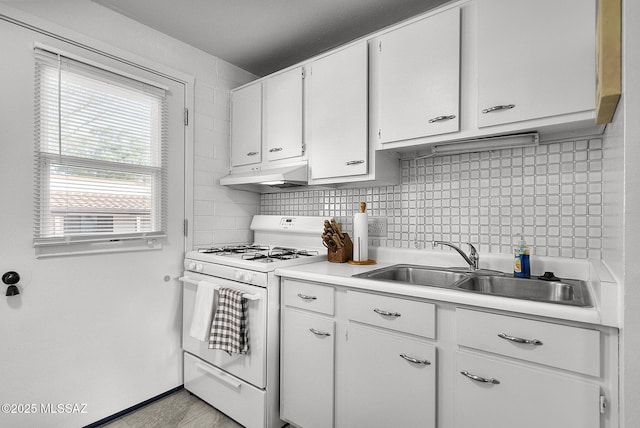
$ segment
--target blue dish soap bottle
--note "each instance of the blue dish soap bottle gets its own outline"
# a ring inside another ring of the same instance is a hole
[[[530,278],[530,251],[525,241],[523,236],[520,236],[520,240],[515,248],[514,253],[514,277],[525,278]]]

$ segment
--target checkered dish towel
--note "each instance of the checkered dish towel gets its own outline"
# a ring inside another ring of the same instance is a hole
[[[209,349],[220,349],[232,353],[247,354],[249,350],[248,335],[248,304],[246,299],[242,297],[244,293],[241,291],[229,288],[220,288],[218,291],[218,303],[211,328],[209,340]]]

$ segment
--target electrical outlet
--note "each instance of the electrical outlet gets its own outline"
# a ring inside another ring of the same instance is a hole
[[[382,218],[368,217],[368,237],[387,237],[387,218]]]

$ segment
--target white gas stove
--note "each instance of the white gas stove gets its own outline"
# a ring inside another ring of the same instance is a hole
[[[185,257],[185,262],[189,261],[193,263],[185,264],[185,268],[192,271],[199,272],[198,268],[204,269],[204,263],[210,263],[262,272],[270,272],[282,266],[289,266],[325,260],[327,255],[326,248],[321,245],[321,238],[325,217],[256,215],[253,219],[250,227],[254,232],[254,243],[246,245],[236,245],[216,247],[207,247],[188,252]]]
[[[275,268],[326,260],[327,251],[320,239],[324,228],[324,217],[259,215],[254,217],[250,226],[254,233],[254,244],[204,248],[188,252],[184,258],[183,319],[184,380],[185,388],[248,428],[278,428],[285,424],[279,419],[279,364],[280,278],[274,274]],[[248,302],[249,354],[230,354],[220,350],[208,348],[208,342],[199,340],[189,334],[196,304],[197,288],[204,281],[217,287],[232,288],[242,291]]]

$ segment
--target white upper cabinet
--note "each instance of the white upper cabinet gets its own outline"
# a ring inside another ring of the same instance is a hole
[[[264,140],[267,160],[272,161],[297,157],[302,155],[304,150],[303,135],[303,67],[298,67],[275,75],[264,80],[264,110],[263,114]]]
[[[593,110],[595,106],[595,2],[580,0],[478,0],[478,127],[484,127]]]
[[[237,89],[231,92],[231,103],[232,107],[231,126],[231,167],[261,163],[261,156],[262,108],[262,84],[260,82]]]
[[[368,166],[368,132],[367,123],[368,101],[368,65],[367,61],[368,51],[366,42],[361,42],[315,61],[307,66],[306,87],[306,120],[305,124],[306,140],[310,150],[311,178],[316,179],[350,176],[366,174]]]
[[[460,45],[460,8],[453,8],[409,24],[383,35],[377,39],[378,47],[378,74],[376,84],[378,97],[379,131],[380,142],[384,143],[411,139],[459,131]]]

